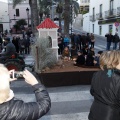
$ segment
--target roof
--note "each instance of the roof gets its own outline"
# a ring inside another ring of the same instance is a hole
[[[43,28],[42,29],[44,28],[49,29],[54,28],[58,28],[60,27],[56,25],[50,18],[46,18],[42,23],[37,26],[37,29]]]

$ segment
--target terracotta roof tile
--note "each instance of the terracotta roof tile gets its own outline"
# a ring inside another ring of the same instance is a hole
[[[37,26],[37,29],[44,28],[49,29],[54,28],[58,28],[60,27],[56,25],[50,18],[46,18],[42,23]]]

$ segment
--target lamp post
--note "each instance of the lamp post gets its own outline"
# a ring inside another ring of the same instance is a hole
[[[28,20],[28,28],[29,26],[29,8],[26,9]]]
[[[13,17],[14,15],[14,22],[16,22],[16,15],[14,13]]]

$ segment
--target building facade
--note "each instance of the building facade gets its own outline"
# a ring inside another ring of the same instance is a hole
[[[20,4],[19,4],[14,8],[13,9],[13,5],[12,1],[14,0],[8,0],[8,6],[9,14],[10,24],[10,28],[13,28],[13,24],[14,26],[16,22],[17,21],[21,19],[25,19],[28,25],[29,24],[30,26],[31,22],[31,13],[29,4],[29,0],[25,0]]]
[[[7,2],[1,2],[0,0],[0,32],[5,32],[6,30],[9,31],[10,29],[9,21],[10,23],[9,18],[8,4]]]
[[[90,8],[89,12],[90,18],[90,32],[96,34],[103,36],[105,36],[105,34],[111,32],[113,34],[115,34],[115,32],[119,32],[118,33],[120,37],[120,24],[119,26],[120,20],[120,0],[98,0],[100,1],[96,0],[90,0]]]
[[[80,0],[80,13],[83,14],[89,11],[89,4],[90,0]]]

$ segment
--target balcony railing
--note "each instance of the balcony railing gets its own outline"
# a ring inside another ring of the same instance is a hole
[[[119,15],[120,17],[120,7],[117,7],[117,15]]]
[[[110,9],[112,10],[105,11],[105,18],[115,17],[116,15],[116,9]]]
[[[95,20],[95,15],[91,15],[90,17],[90,21],[94,22],[96,19]]]
[[[98,13],[97,15],[96,13],[96,19],[99,20],[103,19],[103,14],[102,13]]]

